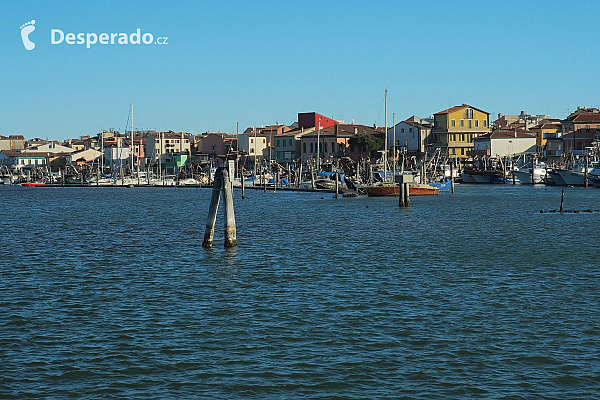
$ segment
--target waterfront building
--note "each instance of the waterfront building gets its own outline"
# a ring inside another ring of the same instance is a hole
[[[400,122],[394,127],[388,128],[388,149],[392,150],[394,146],[398,149],[403,148],[408,152],[420,154],[423,154],[430,143],[434,142],[434,138],[432,134],[432,125],[428,121],[415,116],[414,116],[406,120]]]
[[[66,156],[66,165],[80,165],[84,164],[93,163],[100,164],[100,159],[103,155],[103,153],[94,149],[88,149],[86,150],[82,150],[71,153]]]
[[[301,137],[301,161],[304,162],[311,159],[317,159],[317,151],[319,152],[322,162],[334,162],[336,158],[345,157],[350,157],[355,161],[359,161],[363,157],[373,158],[376,154],[377,150],[372,150],[360,148],[351,145],[350,140],[354,135],[361,134],[369,134],[379,139],[383,142],[385,134],[385,127],[380,127],[338,123],[327,128],[319,130],[314,130],[314,127],[304,133]],[[319,144],[317,147],[317,140]]]
[[[498,157],[510,157],[525,153],[536,153],[536,136],[524,130],[514,129],[497,129],[492,132],[484,135],[481,135],[473,139],[474,148],[470,155]]]
[[[238,151],[246,153],[249,160],[253,161],[263,158],[268,157],[267,142],[268,138],[260,131],[256,127],[253,133],[252,128],[248,128],[245,132],[238,137]]]
[[[217,133],[207,133],[202,140],[201,153],[208,154],[212,157],[222,156],[237,151],[238,143],[238,139],[237,135],[231,135],[223,132]]]
[[[301,141],[300,139],[303,134],[303,128],[300,128],[283,133],[274,137],[274,148],[275,160],[279,163],[291,163],[298,160],[300,153]]]
[[[500,113],[498,115],[498,119],[493,123],[494,127],[499,128],[511,128],[514,123],[518,123],[522,124],[522,129],[528,130],[532,127],[536,126],[540,124],[544,121],[550,119],[550,116],[546,114],[534,115],[536,114],[530,114],[525,111],[521,111],[519,115],[504,115]]]
[[[544,122],[529,129],[530,132],[536,135],[536,143],[538,147],[538,150],[545,148],[547,143],[548,139],[555,139],[560,136],[561,130],[561,126],[560,122],[548,121],[549,122]]]
[[[45,167],[48,163],[48,158],[44,154],[33,152],[18,150],[0,150],[0,165],[6,166],[10,169],[25,169],[39,167]]]
[[[468,151],[474,148],[473,141],[476,137],[490,133],[489,118],[489,113],[464,103],[462,105],[453,107],[434,114],[434,125],[431,133],[435,136],[434,147],[441,149],[443,153],[449,156],[455,156],[459,158],[468,158]]]
[[[562,131],[563,151],[569,151],[574,155],[583,155],[587,147],[591,147],[594,141],[600,140],[600,112],[584,112],[579,109],[577,110],[581,112],[575,112],[570,115],[566,119],[561,121]]]
[[[164,163],[167,157],[182,154],[189,154],[191,153],[189,133],[168,131],[169,132],[150,132],[146,137],[145,155],[152,164],[160,163]]]
[[[65,146],[61,144],[57,141],[51,141],[46,143],[35,146],[29,147],[27,148],[27,152],[34,153],[49,154],[62,153],[67,154],[75,152],[75,149]]]
[[[8,150],[25,149],[25,140],[23,135],[10,135],[7,137],[0,134],[0,150]]]

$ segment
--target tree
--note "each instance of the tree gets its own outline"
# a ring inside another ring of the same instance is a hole
[[[375,150],[379,150],[384,142],[373,135],[369,134],[362,133],[358,133],[353,135],[349,140],[350,146],[357,146],[362,156],[362,152],[366,150],[370,151]]]

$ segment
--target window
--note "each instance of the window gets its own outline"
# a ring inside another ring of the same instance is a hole
[[[401,133],[404,133],[404,128],[402,128],[401,131]]]
[[[465,140],[465,135],[463,134],[461,134],[461,141],[464,142]]]
[[[280,145],[280,141],[281,140],[277,139],[276,144],[279,148]]]
[[[473,109],[469,108],[468,108],[466,109],[465,110],[465,119],[472,119],[473,117]]]
[[[314,150],[313,144],[314,143],[310,143],[310,153],[313,153],[313,148]]]
[[[303,143],[303,153],[306,153],[306,143]]]
[[[452,121],[451,119],[451,127],[456,127],[456,123],[454,122],[457,122],[453,119]]]
[[[464,120],[461,119],[460,122],[460,127],[464,127]]]
[[[472,127],[472,120],[468,120],[468,128],[471,129]]]
[[[483,127],[487,127],[487,120],[483,119],[485,120],[482,120],[483,123]]]
[[[475,127],[478,128],[479,126],[479,120],[475,120]]]
[[[250,142],[251,144],[254,143],[254,139],[250,139]]]
[[[327,151],[327,144],[325,141],[324,146],[324,151],[323,149],[324,153],[327,153],[328,149]]]
[[[289,145],[290,147],[293,146],[293,140],[291,139],[289,139]]]
[[[262,141],[264,145],[264,143],[266,143],[265,139],[266,140],[264,137]]]
[[[283,143],[283,147],[286,147],[287,142],[284,138]]]
[[[254,152],[254,148],[250,148],[250,153],[253,154]]]

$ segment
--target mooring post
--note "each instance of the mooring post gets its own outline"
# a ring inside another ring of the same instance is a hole
[[[588,155],[586,152],[585,157],[585,161],[584,180],[584,187],[586,188],[588,187],[589,175],[589,166],[588,159]]]
[[[204,240],[202,244],[203,247],[212,247],[213,243],[215,222],[216,222],[218,207],[219,207],[220,197],[222,186],[222,180],[223,168],[218,168],[216,171],[214,176],[213,189],[207,222],[205,231]]]
[[[531,175],[532,185],[535,184],[535,168],[536,160],[535,156],[532,156],[532,160]]]
[[[227,248],[233,247],[237,245],[236,234],[236,225],[235,220],[232,187],[228,170],[224,168],[222,175],[222,187],[225,211],[225,236],[224,247]]]
[[[399,207],[405,207],[404,202],[405,197],[404,192],[405,188],[403,183],[399,183]]]
[[[245,199],[245,181],[243,173],[242,172],[241,179],[242,199]]]
[[[454,170],[454,161],[452,161],[450,165],[450,170],[451,188],[451,194],[455,194],[455,189]]]
[[[561,200],[560,209],[560,213],[563,213],[564,209],[564,188],[562,188]]]
[[[335,178],[335,198],[338,199],[339,193],[339,172],[337,172],[334,174]]]
[[[405,188],[404,190],[405,198],[405,202],[404,200],[405,207],[410,207],[410,191],[409,193],[410,184],[408,183],[404,183]]]

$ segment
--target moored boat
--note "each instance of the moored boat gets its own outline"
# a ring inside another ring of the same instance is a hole
[[[400,193],[399,185],[379,183],[381,184],[368,185],[361,188],[369,197],[398,196]],[[415,183],[409,183],[409,195],[414,196],[434,195],[438,195],[440,190],[439,188],[427,184]]]

